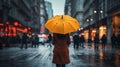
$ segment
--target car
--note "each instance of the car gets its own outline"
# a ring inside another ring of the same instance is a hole
[[[47,39],[47,35],[43,34],[40,34],[38,35],[39,39],[39,43],[44,44],[45,43]]]

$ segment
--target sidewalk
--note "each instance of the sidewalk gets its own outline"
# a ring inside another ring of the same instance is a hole
[[[41,45],[41,46],[38,47],[40,48],[33,48],[29,47],[28,49],[21,49],[18,47],[9,48],[5,48],[2,50],[0,50],[0,64],[1,62],[0,67],[55,67],[55,64],[52,63],[53,52],[53,48],[55,47],[49,48],[51,47],[47,47],[47,43],[45,46]],[[113,50],[110,45],[108,45],[104,48],[106,49],[101,49],[101,45],[100,44],[99,49],[94,49],[94,45],[90,46],[89,47],[86,43],[85,48],[79,47],[79,49],[78,50],[73,48],[73,44],[72,43],[69,47],[70,62],[71,60],[70,64],[67,64],[66,67],[118,67],[120,66],[119,62],[120,64],[120,50],[114,48]]]

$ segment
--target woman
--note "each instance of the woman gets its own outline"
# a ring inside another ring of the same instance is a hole
[[[54,32],[52,42],[54,46],[53,54],[54,52],[53,57],[53,63],[57,64],[56,65],[56,67],[65,67],[65,63],[66,64],[70,63],[69,54],[68,47],[70,43],[70,39],[69,34],[55,34]]]

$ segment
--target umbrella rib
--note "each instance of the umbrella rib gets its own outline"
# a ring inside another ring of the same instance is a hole
[[[57,25],[57,23],[56,23],[53,28],[53,31]]]
[[[63,27],[63,31],[65,34],[65,30],[64,27],[65,29],[64,25],[65,26],[63,21],[62,20]]]
[[[54,33],[54,31],[58,23],[55,23],[54,27],[52,29]],[[58,22],[58,20],[55,21]]]
[[[71,23],[69,23],[74,29],[75,31],[76,29],[74,27],[74,25],[73,27]]]

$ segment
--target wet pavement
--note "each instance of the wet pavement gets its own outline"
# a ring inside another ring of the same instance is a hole
[[[16,47],[12,48],[5,48],[1,50],[0,51],[0,67],[55,67],[55,63],[54,65],[52,62],[53,53],[52,52],[54,47],[51,48],[46,46],[41,45],[41,46],[37,47],[39,48],[35,48],[21,49]],[[89,45],[85,44],[85,48],[79,47],[79,49],[75,49],[74,50],[73,45],[72,43],[69,47],[70,61],[71,61],[70,64],[67,64],[66,67],[120,67],[120,50],[116,48],[112,48],[110,47],[112,46],[108,45],[104,48],[102,49],[101,45],[100,44],[99,49],[94,49],[94,44],[91,46],[87,46]]]

